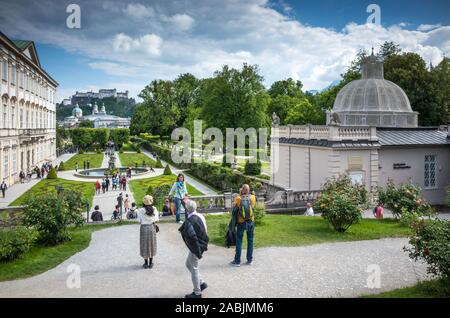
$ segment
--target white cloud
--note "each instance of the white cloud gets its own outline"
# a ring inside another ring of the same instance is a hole
[[[428,31],[438,28],[442,26],[441,24],[422,24],[418,26],[417,30],[420,31]]]
[[[153,17],[155,13],[154,9],[152,7],[143,5],[144,4],[136,3],[129,3],[123,10],[124,13],[128,16],[135,19],[140,20]]]
[[[186,14],[176,14],[166,19],[178,30],[181,31],[188,31],[192,29],[195,23],[195,20],[190,16]]]
[[[158,35],[152,34],[148,34],[138,38],[134,38],[122,33],[118,33],[114,38],[112,42],[112,46],[115,52],[122,53],[142,53],[146,56],[159,56],[161,53],[161,47],[163,40]]]

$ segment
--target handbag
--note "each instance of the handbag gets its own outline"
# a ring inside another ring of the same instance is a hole
[[[156,233],[160,232],[159,231],[159,226],[155,223],[154,222]]]

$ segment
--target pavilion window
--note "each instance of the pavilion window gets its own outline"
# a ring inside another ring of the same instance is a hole
[[[16,174],[17,172],[17,156],[16,152],[13,152],[12,155],[12,174]]]
[[[17,66],[13,65],[11,67],[11,84],[14,84],[15,86],[16,82],[16,67]]]
[[[424,177],[424,187],[427,188],[435,188],[436,186],[436,155],[427,155],[425,156]]]

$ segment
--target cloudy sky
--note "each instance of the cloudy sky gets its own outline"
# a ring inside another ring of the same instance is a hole
[[[60,84],[58,95],[59,99],[67,97],[76,91],[115,87],[120,90],[129,90],[132,96],[136,96],[144,86],[154,79],[174,79],[177,75],[188,72],[200,77],[209,77],[224,64],[239,68],[243,63],[258,64],[268,86],[274,81],[291,77],[302,81],[306,90],[321,89],[338,79],[359,49],[368,49],[389,40],[400,44],[404,51],[418,52],[425,60],[438,64],[445,54],[450,57],[450,0],[407,1],[399,0],[270,0],[137,0],[133,1],[105,0],[0,0],[0,31],[14,39],[35,40],[42,65]],[[81,29],[69,29],[66,24],[67,17],[66,8],[71,3],[77,3],[81,9]],[[377,3],[381,9],[381,25],[367,24],[367,5]]]

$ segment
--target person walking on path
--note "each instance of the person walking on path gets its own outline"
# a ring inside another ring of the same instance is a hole
[[[117,198],[117,203],[119,207],[120,213],[121,216],[123,212],[123,202],[124,200],[123,195],[121,192]]]
[[[103,219],[102,212],[99,211],[99,207],[97,204],[94,209],[94,212],[92,212],[91,218],[93,222],[96,222],[103,221]]]
[[[126,214],[129,211],[130,207],[130,200],[128,194],[125,195],[124,204],[124,210]]]
[[[244,184],[240,191],[240,195],[236,196],[232,217],[234,218],[237,229],[236,234],[236,251],[234,260],[229,264],[239,268],[241,261],[241,256],[244,230],[247,234],[247,265],[252,265],[253,261],[253,252],[254,230],[254,217],[253,210],[256,204],[256,197],[250,193],[250,185]]]
[[[95,190],[96,194],[100,194],[100,190],[101,186],[100,182],[97,180],[95,184]]]
[[[203,257],[203,253],[207,251],[209,239],[207,233],[207,225],[204,216],[197,212],[197,205],[194,201],[188,200],[186,203],[186,210],[188,214],[188,217],[179,230],[184,241],[189,251],[185,265],[190,272],[193,285],[193,293],[185,295],[185,298],[202,298],[202,291],[208,287],[206,283],[201,278],[199,271],[199,260]]]
[[[181,211],[182,201],[188,193],[186,183],[184,179],[184,175],[180,173],[177,178],[177,179],[174,183],[169,193],[169,197],[170,196],[174,193],[174,200],[176,208],[176,223],[180,223],[181,219],[180,218]],[[186,214],[185,216],[185,220],[187,218]]]
[[[157,240],[156,233],[160,230],[156,224],[159,220],[159,213],[153,205],[153,197],[149,195],[145,195],[143,199],[143,207],[139,209],[137,213],[138,221],[141,224],[140,229],[140,255],[144,260],[143,268],[153,268],[153,259],[157,252]]]
[[[122,190],[125,191],[126,191],[127,180],[125,176],[123,176],[121,182],[122,186]]]
[[[121,214],[119,205],[116,205],[115,208],[114,212],[113,210],[112,219],[114,220],[121,219]]]
[[[75,165],[75,171],[78,172],[78,162],[76,162]]]
[[[106,191],[106,181],[103,177],[101,185],[102,189],[102,192],[105,193]]]
[[[105,181],[106,183],[106,191],[108,192],[110,184],[110,180],[109,177],[106,177]]]
[[[19,175],[20,179],[20,182],[23,184],[25,181],[26,176],[24,171],[22,171],[24,170],[20,171]]]
[[[112,190],[117,190],[118,178],[115,176],[113,176],[112,179]]]
[[[2,193],[3,198],[5,198],[5,194],[8,187],[7,186],[5,182],[6,181],[3,181],[0,186],[0,189]]]

